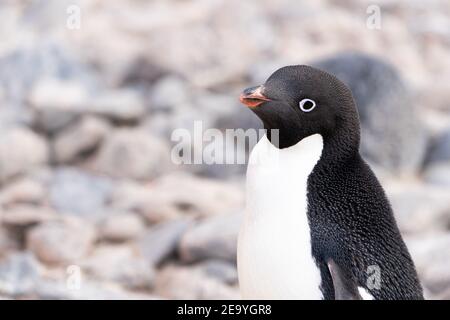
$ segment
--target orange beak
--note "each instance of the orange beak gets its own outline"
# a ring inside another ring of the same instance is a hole
[[[270,99],[265,96],[262,92],[263,88],[262,86],[257,86],[255,87],[247,88],[241,93],[239,98],[241,103],[242,103],[251,108],[257,107],[258,106],[264,102],[268,101],[272,101]]]

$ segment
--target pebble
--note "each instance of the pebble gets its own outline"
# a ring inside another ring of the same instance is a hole
[[[117,242],[122,242],[134,239],[139,237],[143,232],[145,228],[145,225],[142,219],[138,215],[131,213],[122,213],[111,213],[102,220],[99,224],[99,237],[108,241]]]
[[[84,221],[75,219],[68,219],[61,221],[52,221],[43,223],[30,230],[27,234],[27,249],[34,253],[39,260],[48,265],[62,265],[66,264],[79,263],[81,258],[88,254],[94,244],[95,238],[95,233],[92,227]]]
[[[46,141],[41,137],[32,131],[24,127],[17,127],[0,133],[0,184],[13,177],[23,174],[40,165],[45,164],[48,160],[48,147]]]
[[[242,217],[242,213],[240,213],[224,214],[215,216],[208,218],[187,230],[183,235],[180,241],[179,248],[179,252],[181,260],[189,263],[209,259],[221,259],[232,262],[236,262],[237,240]]]
[[[136,129],[118,129],[111,134],[105,141],[100,150],[94,166],[100,172],[110,176],[119,178],[142,179],[152,179],[164,172],[171,164],[169,156],[169,148],[166,142],[149,134],[142,130]]]
[[[68,163],[73,162],[83,157],[84,154],[93,152],[101,143],[106,136],[110,133],[110,127],[107,121],[103,120],[104,119],[88,116],[83,118],[79,121],[63,129],[56,137],[53,142],[53,154],[54,158],[57,163]]]
[[[162,223],[160,223],[146,231],[139,240],[139,250],[145,258],[150,266],[158,266],[168,258],[175,253],[180,239],[184,231],[193,223],[188,219],[176,219],[178,220],[169,221]]]
[[[200,271],[193,270],[188,267],[178,266],[168,266],[161,271],[157,276],[155,283],[155,292],[162,297],[172,299],[222,299],[226,300],[233,299],[240,299],[240,295],[236,287],[229,286],[211,277],[209,277]]]

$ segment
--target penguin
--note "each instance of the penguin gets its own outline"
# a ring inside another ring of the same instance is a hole
[[[360,129],[358,112],[350,89],[336,77],[324,71],[306,65],[285,66],[272,74],[264,84],[244,90],[240,96],[240,101],[252,110],[264,125],[265,133],[253,149],[250,155],[246,178],[246,207],[238,239],[237,262],[240,291],[244,299],[279,299],[370,300],[423,299],[423,292],[413,262],[396,223],[391,206],[379,181],[359,153]]]

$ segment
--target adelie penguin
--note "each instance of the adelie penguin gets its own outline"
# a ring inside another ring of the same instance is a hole
[[[400,234],[391,207],[379,182],[359,153],[360,129],[358,114],[351,92],[342,82],[332,75],[308,66],[300,65],[281,68],[271,75],[264,85],[247,89],[240,96],[241,102],[248,106],[263,122],[266,133],[252,150],[247,171],[247,203],[238,243],[238,269],[240,289],[244,299],[423,299],[423,294],[413,262]]]

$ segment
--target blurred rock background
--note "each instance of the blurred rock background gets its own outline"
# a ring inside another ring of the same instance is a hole
[[[72,299],[239,298],[235,260],[236,238],[244,204],[243,176],[245,165],[174,165],[170,159],[171,134],[176,127],[192,130],[194,120],[202,120],[204,128],[258,128],[258,120],[237,101],[238,93],[247,85],[262,83],[276,68],[289,64],[310,63],[332,72],[351,86],[359,106],[363,130],[362,152],[381,180],[392,202],[399,225],[415,261],[428,298],[450,300],[450,4],[447,0],[356,1],[325,0],[315,1],[282,0],[278,1],[196,0],[145,1],[141,0],[7,0],[0,3],[0,278],[0,298]],[[367,9],[373,3],[381,8],[381,30],[366,27]],[[81,12],[81,29],[71,29],[66,26],[73,12],[67,9],[74,4]]]

